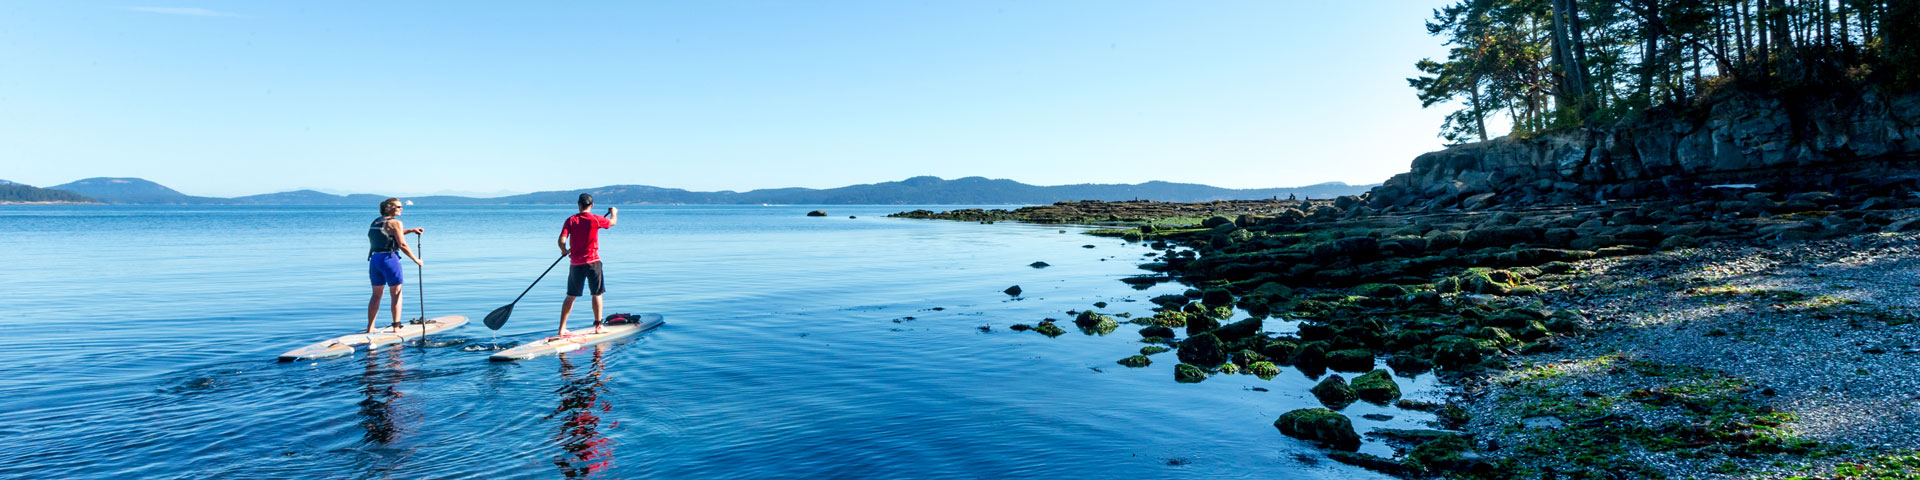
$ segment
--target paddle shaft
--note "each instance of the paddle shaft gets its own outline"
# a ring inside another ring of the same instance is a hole
[[[498,330],[506,322],[511,313],[513,307],[535,286],[561,262],[569,256],[563,253],[531,284],[512,302],[495,310],[487,315],[483,322],[491,329]]]
[[[510,305],[515,305],[520,300],[535,286],[554,268],[555,268],[560,261],[566,259],[567,255],[561,255],[546,270],[515,299]]]

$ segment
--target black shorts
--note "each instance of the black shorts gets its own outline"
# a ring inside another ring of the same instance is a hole
[[[603,271],[601,262],[597,261],[586,265],[571,265],[569,272],[567,284],[567,295],[576,297],[582,295],[583,289],[583,283],[590,284],[591,295],[598,296],[605,292]]]

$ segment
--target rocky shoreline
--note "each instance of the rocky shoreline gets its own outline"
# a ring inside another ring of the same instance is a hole
[[[1137,286],[1176,280],[1192,287],[1186,294],[1155,297],[1156,314],[1121,320],[1081,311],[1074,326],[1107,332],[1124,322],[1139,325],[1145,349],[1119,364],[1143,366],[1164,350],[1177,353],[1176,382],[1224,374],[1274,375],[1287,365],[1321,381],[1311,391],[1326,407],[1287,412],[1274,420],[1280,433],[1325,446],[1332,459],[1406,477],[1505,478],[1916,478],[1920,473],[1920,383],[1916,334],[1920,291],[1920,264],[1903,259],[1919,249],[1920,203],[1910,200],[1911,182],[1851,182],[1841,191],[1763,191],[1746,184],[1633,201],[1543,205],[1483,202],[1384,212],[1365,196],[1308,201],[1278,200],[1192,204],[1149,202],[1071,202],[1014,210],[917,211],[895,216],[957,220],[1129,225],[1095,232],[1153,244],[1151,273],[1124,280]],[[1340,409],[1361,400],[1438,414],[1433,430],[1357,430]],[[1395,379],[1432,372],[1457,392],[1443,405],[1399,400]],[[1388,443],[1398,454],[1390,458],[1353,452],[1365,438]],[[1266,333],[1262,324],[1267,317],[1299,320],[1298,332]],[[1063,330],[1049,323],[1033,330],[1056,335]],[[1238,309],[1251,317],[1222,325]]]

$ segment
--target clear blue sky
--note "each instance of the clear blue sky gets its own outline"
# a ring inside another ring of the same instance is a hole
[[[140,176],[194,195],[230,196],[309,188],[340,192],[390,193],[532,191],[631,183],[702,190],[841,186],[925,175],[1005,178],[1040,185],[1168,180],[1240,188],[1292,186],[1329,181],[1372,183],[1405,170],[1414,156],[1443,146],[1435,135],[1444,109],[1422,110],[1406,82],[1419,58],[1444,56],[1445,48],[1421,24],[1442,1],[1051,1],[321,2],[195,1],[149,2],[0,2],[0,179],[46,186],[94,176]]]

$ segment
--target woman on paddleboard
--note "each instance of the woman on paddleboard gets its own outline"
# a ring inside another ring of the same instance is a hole
[[[367,233],[370,242],[369,271],[372,284],[372,294],[368,306],[367,333],[375,333],[374,323],[380,307],[383,286],[391,297],[392,327],[395,331],[403,326],[401,321],[403,270],[398,255],[403,253],[418,266],[423,266],[423,262],[412,250],[403,237],[407,234],[420,234],[424,232],[424,228],[405,229],[397,218],[402,212],[403,206],[399,198],[389,198],[380,203],[381,216],[372,222]]]

